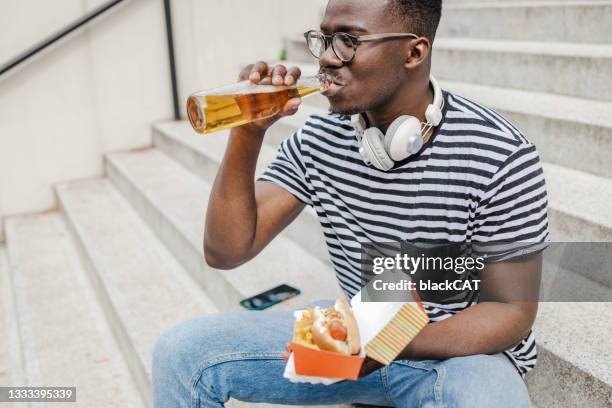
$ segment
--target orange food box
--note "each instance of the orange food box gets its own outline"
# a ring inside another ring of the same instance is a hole
[[[357,380],[366,355],[384,365],[389,365],[423,328],[428,324],[429,320],[420,301],[396,305],[384,306],[373,304],[368,308],[364,302],[357,305],[353,304],[353,311],[359,327],[362,344],[360,354],[351,356],[315,349],[293,342],[289,346],[292,353],[295,366],[295,373],[302,376],[319,377],[350,380]],[[377,308],[373,315],[373,308]]]
[[[321,350],[317,350],[295,343],[290,343],[289,347],[294,356],[295,368],[296,373],[300,375],[319,377],[347,379],[348,380],[355,380],[359,377],[359,373],[365,358],[357,355],[349,356]]]

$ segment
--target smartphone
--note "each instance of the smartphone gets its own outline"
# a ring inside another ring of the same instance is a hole
[[[300,290],[285,284],[283,284],[276,287],[254,296],[240,301],[240,305],[249,310],[260,311],[286,300],[301,294]]]

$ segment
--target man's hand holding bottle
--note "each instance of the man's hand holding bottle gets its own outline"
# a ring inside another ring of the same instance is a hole
[[[291,86],[295,85],[301,76],[301,71],[299,67],[295,66],[288,69],[283,65],[270,66],[266,63],[262,61],[247,65],[241,72],[239,76],[239,81],[244,81],[248,80],[254,84],[264,85],[285,86]],[[286,116],[290,116],[296,113],[301,103],[301,99],[297,96],[288,100],[279,113],[274,116],[252,122],[241,126],[240,129],[245,131],[257,133],[263,133],[277,121],[281,118]]]

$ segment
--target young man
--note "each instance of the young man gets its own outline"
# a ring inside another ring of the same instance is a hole
[[[300,130],[281,144],[278,156],[258,182],[253,182],[255,165],[266,130],[279,118],[296,112],[300,100],[291,100],[277,117],[234,128],[209,203],[205,235],[205,260],[215,268],[232,269],[254,257],[308,205],[312,205],[319,216],[339,282],[349,298],[359,290],[359,244],[396,240],[410,242],[519,242],[544,243],[547,239],[546,196],[542,171],[535,148],[521,133],[497,113],[452,93],[443,92],[442,120],[423,137],[423,147],[409,158],[393,162],[387,171],[365,163],[359,151],[363,143],[349,117],[361,113],[369,125],[385,133],[392,122],[403,114],[428,122],[426,111],[435,98],[430,82],[431,49],[441,13],[441,0],[330,0],[320,31],[309,34],[311,52],[320,59],[321,71],[331,75],[334,83],[326,93],[332,113],[312,116]],[[285,342],[292,337],[292,313],[268,312],[209,316],[182,324],[160,336],[153,358],[153,379],[155,407],[221,407],[230,397],[249,402],[308,405],[361,403],[385,406],[528,407],[530,403],[522,375],[535,365],[536,351],[531,329],[538,303],[517,298],[510,288],[528,291],[529,284],[540,279],[541,258],[537,244],[511,253],[486,264],[479,298],[449,305],[425,304],[431,322],[390,366],[384,368],[369,360],[359,381],[345,381],[329,386],[291,383],[283,378]],[[298,79],[301,71],[278,66],[271,68],[261,62],[244,69],[240,79],[291,85]],[[367,37],[363,35],[401,33],[405,35]]]

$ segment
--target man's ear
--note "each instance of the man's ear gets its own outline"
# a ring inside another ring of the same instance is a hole
[[[424,61],[426,60],[430,53],[431,49],[431,44],[429,40],[425,37],[421,37],[407,43],[408,50],[407,55],[404,66],[408,69],[412,69],[417,67]]]

